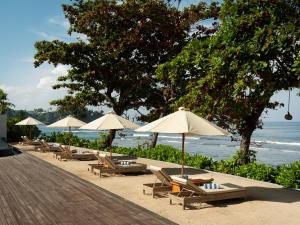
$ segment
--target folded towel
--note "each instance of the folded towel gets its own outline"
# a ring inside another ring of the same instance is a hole
[[[132,163],[131,162],[127,161],[122,161],[121,160],[120,165],[124,166],[128,166]]]
[[[219,189],[219,187],[220,189],[219,184],[213,183],[205,183],[205,185],[204,183],[202,187],[201,185],[202,188],[207,189]]]

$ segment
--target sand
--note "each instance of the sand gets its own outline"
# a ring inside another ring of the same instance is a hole
[[[67,171],[81,178],[124,198],[175,222],[184,225],[188,224],[215,225],[233,225],[237,224],[242,225],[296,225],[300,224],[300,192],[283,188],[279,185],[218,173],[207,171],[203,174],[203,171],[192,176],[199,176],[208,178],[213,177],[216,183],[231,183],[245,187],[248,193],[248,200],[232,200],[211,204],[202,204],[201,206],[190,209],[183,210],[181,205],[169,205],[169,198],[154,198],[150,195],[143,195],[142,190],[143,183],[155,182],[155,176],[151,174],[130,176],[119,175],[99,178],[99,176],[92,174],[88,169],[88,163],[96,163],[96,161],[60,161],[54,158],[52,153],[44,153],[29,151],[31,147],[26,147],[18,145],[16,147],[22,149],[35,156]],[[162,167],[167,168],[169,172],[174,174],[179,172],[179,165],[170,163],[139,158],[135,161],[139,162]],[[196,171],[190,170],[194,173]]]

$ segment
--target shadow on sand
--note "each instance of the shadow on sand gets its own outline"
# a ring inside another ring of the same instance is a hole
[[[264,201],[276,202],[287,203],[299,202],[300,200],[300,191],[294,190],[292,189],[282,188],[262,187],[254,186],[248,186],[250,187],[246,187],[248,193],[249,199],[249,200]]]

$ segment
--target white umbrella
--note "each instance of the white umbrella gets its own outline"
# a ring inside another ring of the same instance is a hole
[[[184,143],[186,135],[203,135],[207,136],[210,135],[219,136],[223,136],[230,135],[229,132],[219,127],[203,118],[199,117],[188,110],[182,107],[181,106],[177,112],[176,112],[154,121],[140,128],[135,130],[135,131],[139,132],[172,133],[182,134],[182,164],[181,175],[183,175],[184,163]]]
[[[101,130],[110,130],[129,129],[136,129],[140,127],[136,124],[122,117],[117,115],[113,112],[109,112],[103,116],[79,128],[82,129]],[[110,158],[112,155],[112,138],[110,135]]]
[[[69,146],[70,148],[71,136],[71,128],[78,128],[86,124],[86,123],[75,118],[69,115],[70,116],[65,117],[65,118],[58,121],[47,126],[47,127],[52,128],[68,128],[69,130]]]
[[[20,126],[29,126],[29,137],[31,140],[31,127],[33,126],[40,125],[44,125],[43,123],[31,117],[29,117],[25,119],[15,124],[15,125]]]

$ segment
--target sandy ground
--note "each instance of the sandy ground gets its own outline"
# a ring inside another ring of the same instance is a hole
[[[213,177],[216,183],[231,183],[246,187],[248,194],[248,198],[246,201],[242,200],[233,200],[211,204],[205,204],[195,208],[183,210],[180,205],[170,205],[168,198],[153,198],[149,195],[143,195],[142,190],[143,183],[155,182],[155,176],[151,174],[130,176],[113,176],[100,178],[88,171],[88,163],[96,163],[96,161],[60,161],[54,158],[52,153],[43,153],[28,151],[31,148],[22,146],[16,146],[39,158],[59,167],[111,192],[137,204],[154,212],[179,224],[185,225],[189,224],[214,225],[233,225],[237,224],[242,225],[283,225],[296,225],[300,224],[300,192],[292,190],[285,189],[278,185],[243,178],[214,172],[190,170],[190,173],[194,176],[209,177]],[[139,158],[135,161],[144,163],[148,165],[153,165],[168,168],[167,171],[171,174],[178,174],[180,166],[175,164]]]

